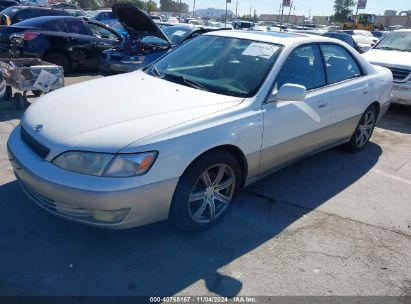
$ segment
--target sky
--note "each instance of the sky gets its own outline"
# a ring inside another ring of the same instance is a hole
[[[295,7],[295,14],[300,15],[310,16],[317,15],[329,15],[333,13],[334,0],[293,0]],[[238,11],[239,15],[249,14],[251,7],[252,13],[256,10],[258,14],[277,14],[280,6],[281,0],[238,0]],[[411,10],[411,0],[396,0],[392,1],[386,0],[367,0],[367,9],[358,11],[360,12],[378,14],[383,15],[385,10],[395,10],[400,11],[407,10]],[[196,9],[201,8],[209,8],[209,7],[225,9],[225,0],[196,0]],[[236,5],[236,0],[231,0],[232,4],[228,4],[228,8],[235,13]],[[193,0],[181,0],[189,4],[191,11],[193,7]],[[288,15],[288,8],[285,8],[286,11]],[[293,14],[294,9],[292,11]]]

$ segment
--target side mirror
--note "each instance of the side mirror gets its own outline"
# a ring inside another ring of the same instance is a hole
[[[282,86],[281,87],[277,92],[272,93],[272,94],[268,99],[269,103],[281,100],[282,101],[304,101],[306,96],[306,89],[304,86],[296,84],[287,83]]]

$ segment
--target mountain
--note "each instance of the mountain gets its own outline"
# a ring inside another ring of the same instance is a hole
[[[225,9],[218,9],[212,8],[208,8],[206,9],[197,9],[195,12],[197,16],[204,17],[212,17],[217,18],[225,15]],[[227,16],[230,16],[235,17],[235,14],[230,10],[227,11]]]

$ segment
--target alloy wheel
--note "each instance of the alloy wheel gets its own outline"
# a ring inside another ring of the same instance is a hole
[[[236,184],[236,177],[232,168],[225,164],[217,164],[204,171],[197,180],[190,193],[189,200],[189,213],[193,221],[200,223],[208,223],[214,221],[224,212],[231,202],[233,197]]]
[[[367,143],[371,136],[373,131],[375,120],[375,115],[374,111],[368,111],[361,119],[361,120],[358,126],[356,137],[355,141],[358,147],[362,147]]]

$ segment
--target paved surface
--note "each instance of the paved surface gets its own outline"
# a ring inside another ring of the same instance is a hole
[[[178,232],[168,221],[125,231],[106,231],[68,222],[49,215],[29,201],[20,190],[13,176],[6,155],[6,139],[22,113],[13,110],[11,103],[2,102],[0,108],[0,295],[191,295],[385,295],[411,295],[411,108],[398,106],[392,107],[375,132],[370,145],[362,153],[352,154],[334,149],[307,159],[266,178],[241,193],[235,207],[225,222],[204,233],[195,235]],[[88,79],[92,76],[67,78],[67,84]]]

